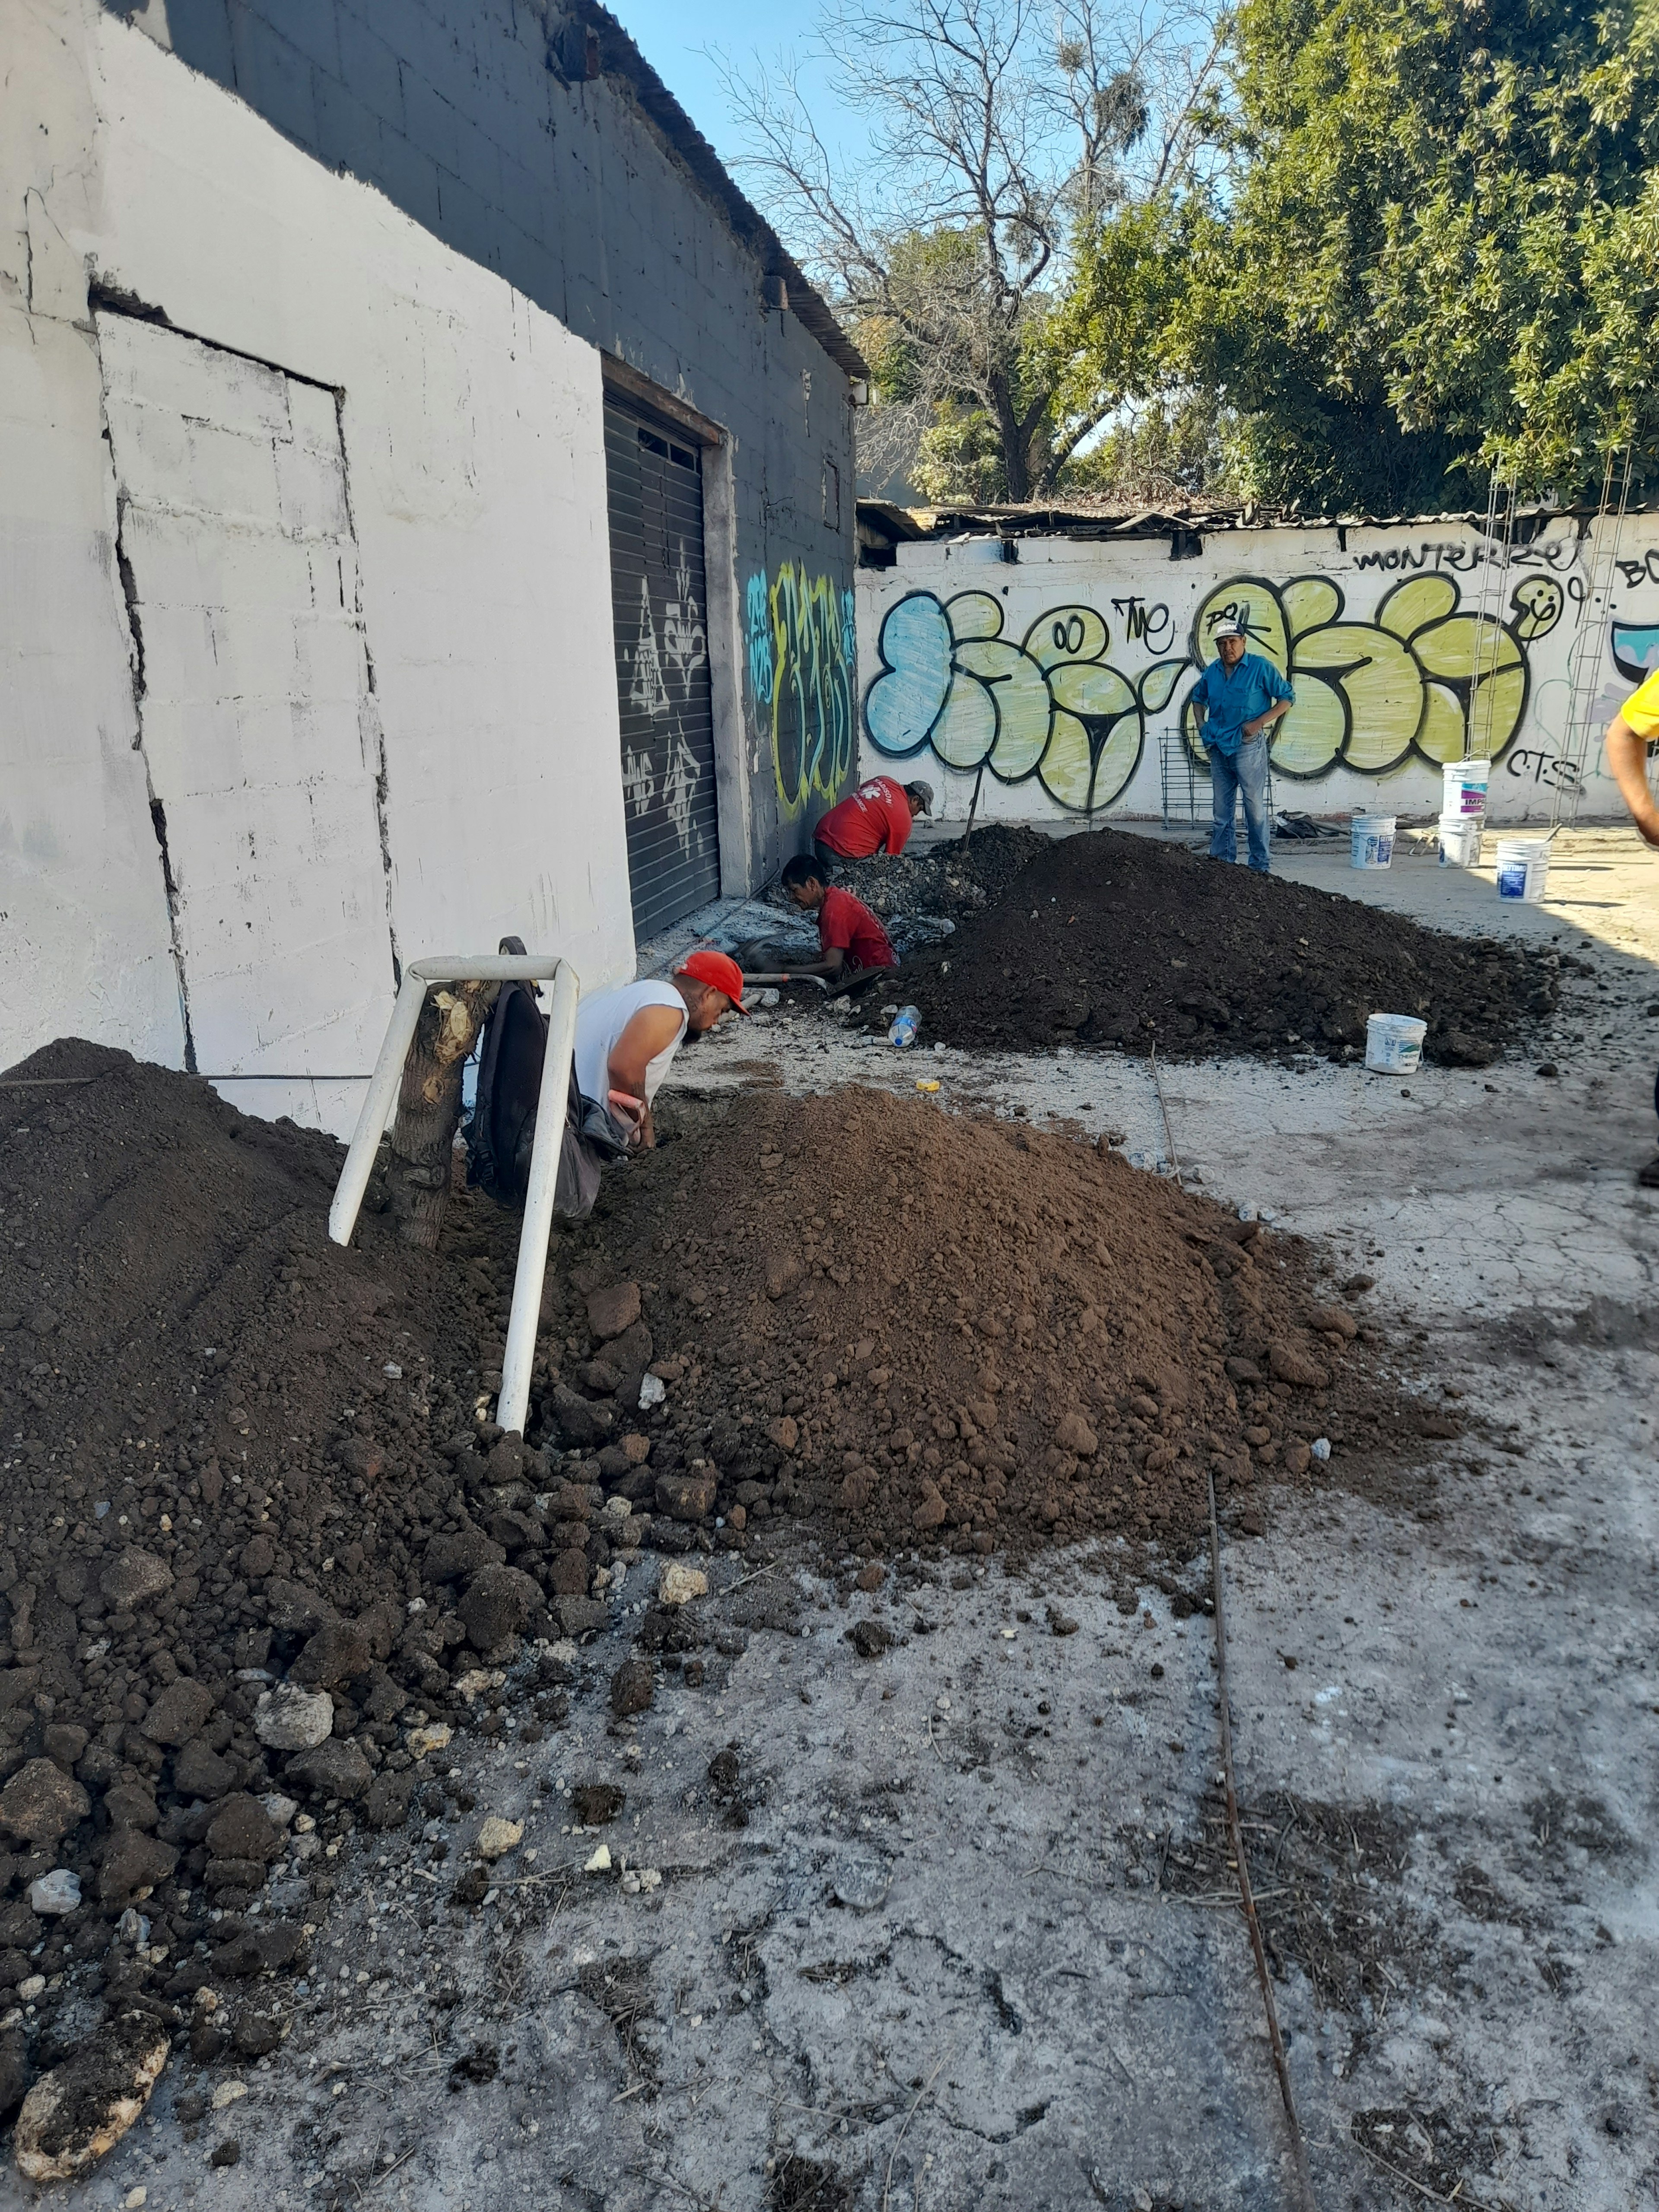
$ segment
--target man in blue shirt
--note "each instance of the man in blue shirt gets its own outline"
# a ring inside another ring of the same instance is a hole
[[[1197,728],[1208,753],[1212,782],[1212,827],[1210,857],[1230,862],[1236,861],[1235,793],[1242,796],[1246,820],[1249,867],[1267,873],[1270,867],[1267,805],[1267,731],[1295,703],[1293,688],[1270,660],[1246,650],[1245,632],[1231,621],[1218,624],[1213,634],[1218,658],[1207,666],[1190,697]]]

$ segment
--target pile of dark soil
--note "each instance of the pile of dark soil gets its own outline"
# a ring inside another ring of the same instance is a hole
[[[883,919],[899,915],[940,915],[955,920],[979,913],[998,902],[1023,868],[1052,848],[1054,840],[1027,826],[988,825],[975,829],[964,854],[958,837],[923,847],[913,844],[903,856],[836,861],[835,879]]]
[[[994,907],[960,923],[951,941],[906,966],[906,995],[918,1004],[931,1036],[956,1044],[1030,1049],[1062,1040],[1160,1051],[1168,1057],[1316,1051],[1339,1060],[1363,1052],[1367,1016],[1382,1011],[1427,1018],[1426,1057],[1446,1065],[1488,1066],[1529,1022],[1551,1012],[1559,994],[1559,959],[1492,939],[1459,939],[1354,900],[1196,856],[1179,846],[1109,830],[1050,843],[1018,874]]]
[[[0,2035],[0,2112],[98,2027],[153,2015],[203,2062],[265,2054],[284,2032],[281,1976],[302,1972],[334,1881],[328,1845],[352,1827],[426,1820],[459,1788],[441,1751],[491,1668],[514,1665],[521,1742],[563,1721],[568,1671],[542,1639],[594,1631],[641,1550],[750,1549],[775,1525],[804,1517],[836,1547],[1012,1550],[1109,1531],[1188,1547],[1201,1535],[1206,1466],[1244,1525],[1259,1527],[1261,1482],[1319,1479],[1310,1441],[1328,1436],[1345,1458],[1394,1429],[1346,1308],[1321,1307],[1310,1254],[1079,1143],[856,1091],[803,1101],[748,1094],[697,1140],[684,1136],[612,1178],[593,1221],[555,1244],[528,1442],[491,1426],[519,1224],[483,1199],[457,1191],[436,1256],[395,1243],[387,1214],[367,1213],[350,1252],[326,1242],[325,1210],[342,1153],[324,1136],[245,1119],[200,1081],[69,1042],[36,1054],[0,1094],[0,2011],[27,2008]]]

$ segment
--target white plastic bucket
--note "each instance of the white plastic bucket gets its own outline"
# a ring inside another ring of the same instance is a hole
[[[1548,839],[1498,839],[1496,848],[1497,885],[1499,897],[1541,903],[1546,896],[1549,856]]]
[[[1419,1067],[1427,1024],[1425,1020],[1397,1014],[1375,1013],[1367,1019],[1365,1066],[1368,1070],[1392,1074],[1414,1073]]]
[[[1482,856],[1484,823],[1481,817],[1445,813],[1440,816],[1438,828],[1439,861],[1442,866],[1478,867]]]
[[[1484,817],[1486,808],[1491,764],[1489,759],[1473,759],[1444,763],[1442,817],[1456,815],[1477,817]]]
[[[1351,866],[1357,869],[1388,869],[1391,864],[1396,817],[1358,814],[1351,818]]]

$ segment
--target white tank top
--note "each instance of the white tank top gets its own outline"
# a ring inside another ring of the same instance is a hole
[[[651,1104],[686,1030],[689,1018],[684,999],[671,983],[646,980],[598,993],[580,1000],[574,1033],[574,1064],[579,1088],[585,1097],[605,1106],[611,1088],[608,1071],[611,1053],[631,1018],[644,1008],[660,1006],[677,1012],[681,1023],[676,1037],[647,1065],[645,1081],[646,1103]]]

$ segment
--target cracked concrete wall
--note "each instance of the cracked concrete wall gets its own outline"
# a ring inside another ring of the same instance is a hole
[[[1443,761],[1462,757],[1473,690],[1476,753],[1492,757],[1489,813],[1496,823],[1547,823],[1582,769],[1581,818],[1620,817],[1623,807],[1601,758],[1605,724],[1659,657],[1659,515],[1640,514],[1589,525],[1562,516],[1510,550],[1459,521],[1227,532],[1176,550],[1170,540],[970,537],[901,544],[893,568],[860,570],[857,586],[861,772],[932,775],[946,817],[966,817],[981,762],[979,815],[991,819],[1086,819],[1090,812],[1156,818],[1162,811],[1167,763],[1171,818],[1210,816],[1209,774],[1183,744],[1186,704],[1218,620],[1243,621],[1255,648],[1291,673],[1297,702],[1273,738],[1275,805],[1321,815],[1374,811],[1421,818],[1440,811]]]
[[[368,1067],[394,991],[393,955],[492,948],[507,931],[568,954],[590,988],[631,972],[633,960],[611,623],[599,355],[354,179],[329,173],[250,110],[89,0],[0,0],[9,66],[0,98],[0,667],[1,1064],[70,1030],[182,1066],[186,1039],[171,934],[199,892],[200,941],[182,928],[179,957],[218,1008],[199,1066],[346,1073]],[[246,417],[228,424],[177,390],[139,438],[140,392],[105,411],[99,333],[106,349],[217,364]],[[349,1127],[359,1087],[259,1083],[228,1093],[249,1109]],[[171,678],[168,770],[154,788],[158,641],[196,624]],[[302,438],[250,435],[262,404],[291,417],[296,392],[315,421]],[[342,618],[308,627],[298,601],[334,588]],[[236,854],[237,822],[258,820],[264,853]],[[227,940],[240,928],[265,950],[240,962]],[[260,517],[250,468],[277,505]],[[112,311],[141,304],[173,328]]]

